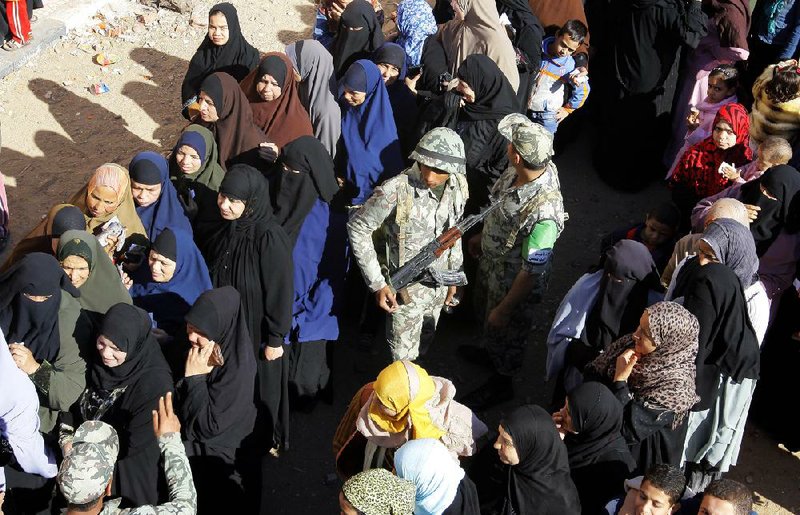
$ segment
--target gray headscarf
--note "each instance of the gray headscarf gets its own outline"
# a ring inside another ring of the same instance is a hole
[[[287,46],[285,52],[302,78],[298,90],[301,102],[309,114],[313,128],[315,137],[320,140],[332,156],[335,157],[336,148],[341,132],[341,111],[333,93],[337,88],[334,72],[333,59],[331,55],[317,40],[301,40]]]
[[[749,229],[737,221],[726,218],[718,218],[706,228],[701,239],[710,246],[719,262],[730,268],[740,280],[742,287],[746,289],[758,280],[757,271],[759,266],[759,262],[753,237]]]

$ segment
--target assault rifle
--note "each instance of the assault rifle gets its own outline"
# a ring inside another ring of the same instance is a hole
[[[428,269],[429,265],[445,252],[456,244],[468,230],[483,220],[501,205],[500,200],[496,200],[478,213],[465,217],[456,225],[445,232],[422,248],[419,253],[404,264],[391,275],[389,282],[391,288],[398,293],[404,303],[411,301],[405,289],[410,285],[432,278],[439,284],[447,284],[448,272],[437,272]]]

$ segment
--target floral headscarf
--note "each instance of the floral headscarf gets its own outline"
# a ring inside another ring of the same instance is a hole
[[[427,37],[437,33],[438,28],[430,5],[424,0],[404,0],[398,5],[396,22],[399,34],[395,42],[402,46],[406,53],[406,63],[408,68],[420,66],[423,47]]]

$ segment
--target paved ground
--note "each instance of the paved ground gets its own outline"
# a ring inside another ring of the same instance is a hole
[[[126,29],[118,38],[99,34],[101,19],[89,20],[100,3],[56,1],[40,12],[34,31],[42,46],[33,56],[0,82],[0,117],[3,123],[3,147],[0,156],[0,171],[17,179],[18,187],[9,189],[14,235],[24,235],[54,203],[64,200],[79,188],[97,165],[110,160],[126,165],[134,153],[145,149],[169,150],[185,121],[179,116],[179,87],[190,56],[202,38],[203,29],[188,26],[188,17],[165,11],[156,13],[130,2],[115,1],[112,8],[102,7],[106,18],[122,17]],[[494,428],[504,412],[522,402],[548,403],[551,389],[542,380],[544,365],[543,342],[555,308],[568,288],[596,258],[600,236],[615,228],[642,219],[648,208],[667,196],[659,184],[635,195],[614,192],[597,179],[589,159],[594,134],[589,129],[556,160],[570,219],[556,249],[557,257],[550,291],[538,314],[524,373],[516,382],[516,400],[481,415]],[[330,442],[338,420],[353,393],[389,360],[385,350],[372,356],[355,352],[353,330],[348,326],[335,350],[333,405],[318,404],[312,411],[293,414],[292,450],[279,460],[264,459],[263,514],[335,513],[338,483],[334,476]],[[800,459],[778,448],[774,442],[751,427],[734,477],[751,484],[763,499],[757,510],[762,514],[800,513]],[[260,2],[235,1],[247,38],[262,51],[275,50],[308,34],[314,15],[311,0],[264,0]],[[444,316],[435,346],[422,362],[432,374],[451,377],[461,391],[473,388],[482,381],[489,371],[462,363],[455,355],[455,347],[474,338],[476,325],[469,320]],[[89,27],[45,45],[44,27],[85,26]],[[118,55],[119,61],[103,70],[91,61],[97,51]],[[89,85],[101,81],[108,83],[111,92],[97,97],[87,91]],[[8,64],[9,56],[0,56],[0,71]],[[66,11],[66,6],[84,11]]]

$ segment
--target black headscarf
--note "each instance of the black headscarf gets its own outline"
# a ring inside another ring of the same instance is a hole
[[[568,433],[564,440],[567,447],[570,469],[575,469],[596,463],[611,461],[621,461],[628,465],[629,471],[634,469],[636,464],[621,433],[623,421],[623,407],[607,387],[600,382],[587,382],[573,389],[568,395],[568,407],[575,433]]]
[[[207,376],[208,403],[193,403],[191,398],[183,411],[185,433],[189,439],[207,443],[209,438],[214,438],[214,444],[221,445],[223,440],[235,447],[250,430],[245,421],[255,417],[255,407],[252,396],[256,373],[256,364],[246,318],[241,306],[241,298],[236,289],[228,286],[203,292],[185,316],[186,321],[220,346],[225,365],[213,369]],[[220,428],[226,428],[223,433]]]
[[[205,240],[202,249],[205,254],[214,287],[233,286],[242,294],[242,302],[249,321],[250,334],[257,353],[262,342],[269,340],[274,343],[282,341],[290,326],[293,295],[292,279],[291,242],[273,214],[268,182],[258,170],[247,165],[233,165],[226,174],[220,186],[220,193],[246,202],[242,217],[232,221],[221,221]]]
[[[233,286],[241,295],[243,312],[246,318],[258,369],[258,396],[273,423],[273,444],[285,445],[286,434],[279,434],[281,428],[288,428],[288,357],[266,362],[262,345],[280,347],[291,327],[294,295],[293,278],[292,243],[284,230],[273,215],[273,208],[270,199],[268,182],[258,170],[246,165],[235,165],[229,169],[220,186],[220,193],[245,201],[245,211],[236,221],[223,221],[220,228],[207,242],[205,254],[214,287]]]
[[[730,268],[720,263],[709,263],[702,267],[696,258],[687,261],[677,276],[674,298],[684,297],[683,305],[699,320],[699,346],[696,362],[696,390],[701,399],[692,410],[699,411],[711,408],[716,397],[717,385],[720,373],[739,383],[745,378],[758,379],[760,367],[760,355],[758,341],[750,322],[745,298],[740,280]]]
[[[769,169],[759,178],[742,185],[739,200],[745,204],[755,205],[761,208],[755,221],[749,225],[755,241],[758,255],[762,257],[790,219],[790,207],[797,208],[792,206],[794,198],[800,190],[800,172],[788,165],[779,165]],[[761,192],[762,187],[778,200],[772,200]],[[796,230],[795,226],[790,228],[790,230]]]
[[[51,255],[35,252],[27,255],[0,276],[0,325],[8,343],[22,343],[30,350],[37,361],[46,360],[51,363],[55,360],[60,349],[59,312],[62,289],[77,299],[80,295],[79,291],[73,286],[55,258]],[[36,302],[27,298],[24,294],[35,296],[50,296],[43,302]]]
[[[460,118],[472,121],[500,119],[509,114],[519,111],[517,96],[507,78],[493,60],[486,55],[474,54],[467,57],[460,66],[457,74],[458,78],[463,80],[473,89],[475,96],[475,103],[465,103]]]
[[[656,285],[658,276],[657,268],[647,247],[639,242],[631,240],[621,240],[605,253],[604,275],[601,280],[598,297],[587,319],[585,335],[587,345],[600,352],[610,343],[623,335],[634,331],[646,306],[649,288]]]
[[[120,303],[111,307],[104,317],[99,334],[103,335],[119,349],[127,354],[123,363],[114,367],[106,367],[97,354],[90,368],[90,378],[93,385],[102,390],[108,390],[137,383],[147,385],[151,383],[151,378],[157,375],[169,375],[170,370],[157,341],[151,330],[152,325],[149,315],[140,308],[124,303]],[[142,394],[143,399],[165,394],[166,391],[153,391],[151,395]],[[145,390],[150,388],[145,386]]]
[[[229,38],[227,43],[221,46],[215,45],[207,35],[191,60],[181,88],[181,97],[184,102],[198,93],[202,82],[207,76],[214,72],[219,71],[232,75],[237,81],[241,81],[248,73],[259,65],[259,52],[242,37],[237,11],[234,6],[229,3],[221,3],[213,6],[209,12],[209,17],[213,14],[222,13],[228,22]]]
[[[423,46],[421,61],[422,71],[416,86],[418,91],[422,91],[429,92],[433,94],[439,94],[441,90],[440,78],[449,70],[446,54],[442,44],[437,38],[435,34],[427,38]]]
[[[499,15],[506,14],[515,32],[513,40],[514,47],[523,53],[528,62],[526,68],[531,71],[540,69],[542,55],[542,40],[544,36],[544,29],[540,21],[533,13],[527,0],[496,0],[496,5]]]
[[[563,444],[550,415],[541,407],[534,405],[525,405],[516,409],[500,424],[511,437],[520,461],[517,465],[509,466],[509,476],[503,514],[576,515],[581,513],[580,504],[576,488],[571,478],[566,448]]]
[[[355,60],[369,57],[369,54],[383,44],[384,40],[382,29],[374,9],[370,3],[365,0],[353,0],[344,10],[341,16],[332,52],[333,56],[335,74],[337,78],[341,78]],[[349,30],[353,28],[360,28],[360,30]]]
[[[296,240],[303,222],[318,198],[328,203],[339,189],[335,176],[333,162],[327,150],[319,140],[312,136],[302,136],[284,146],[281,151],[280,162],[292,171],[286,171],[279,167],[279,183],[275,206],[275,214],[279,222],[293,242]]]

